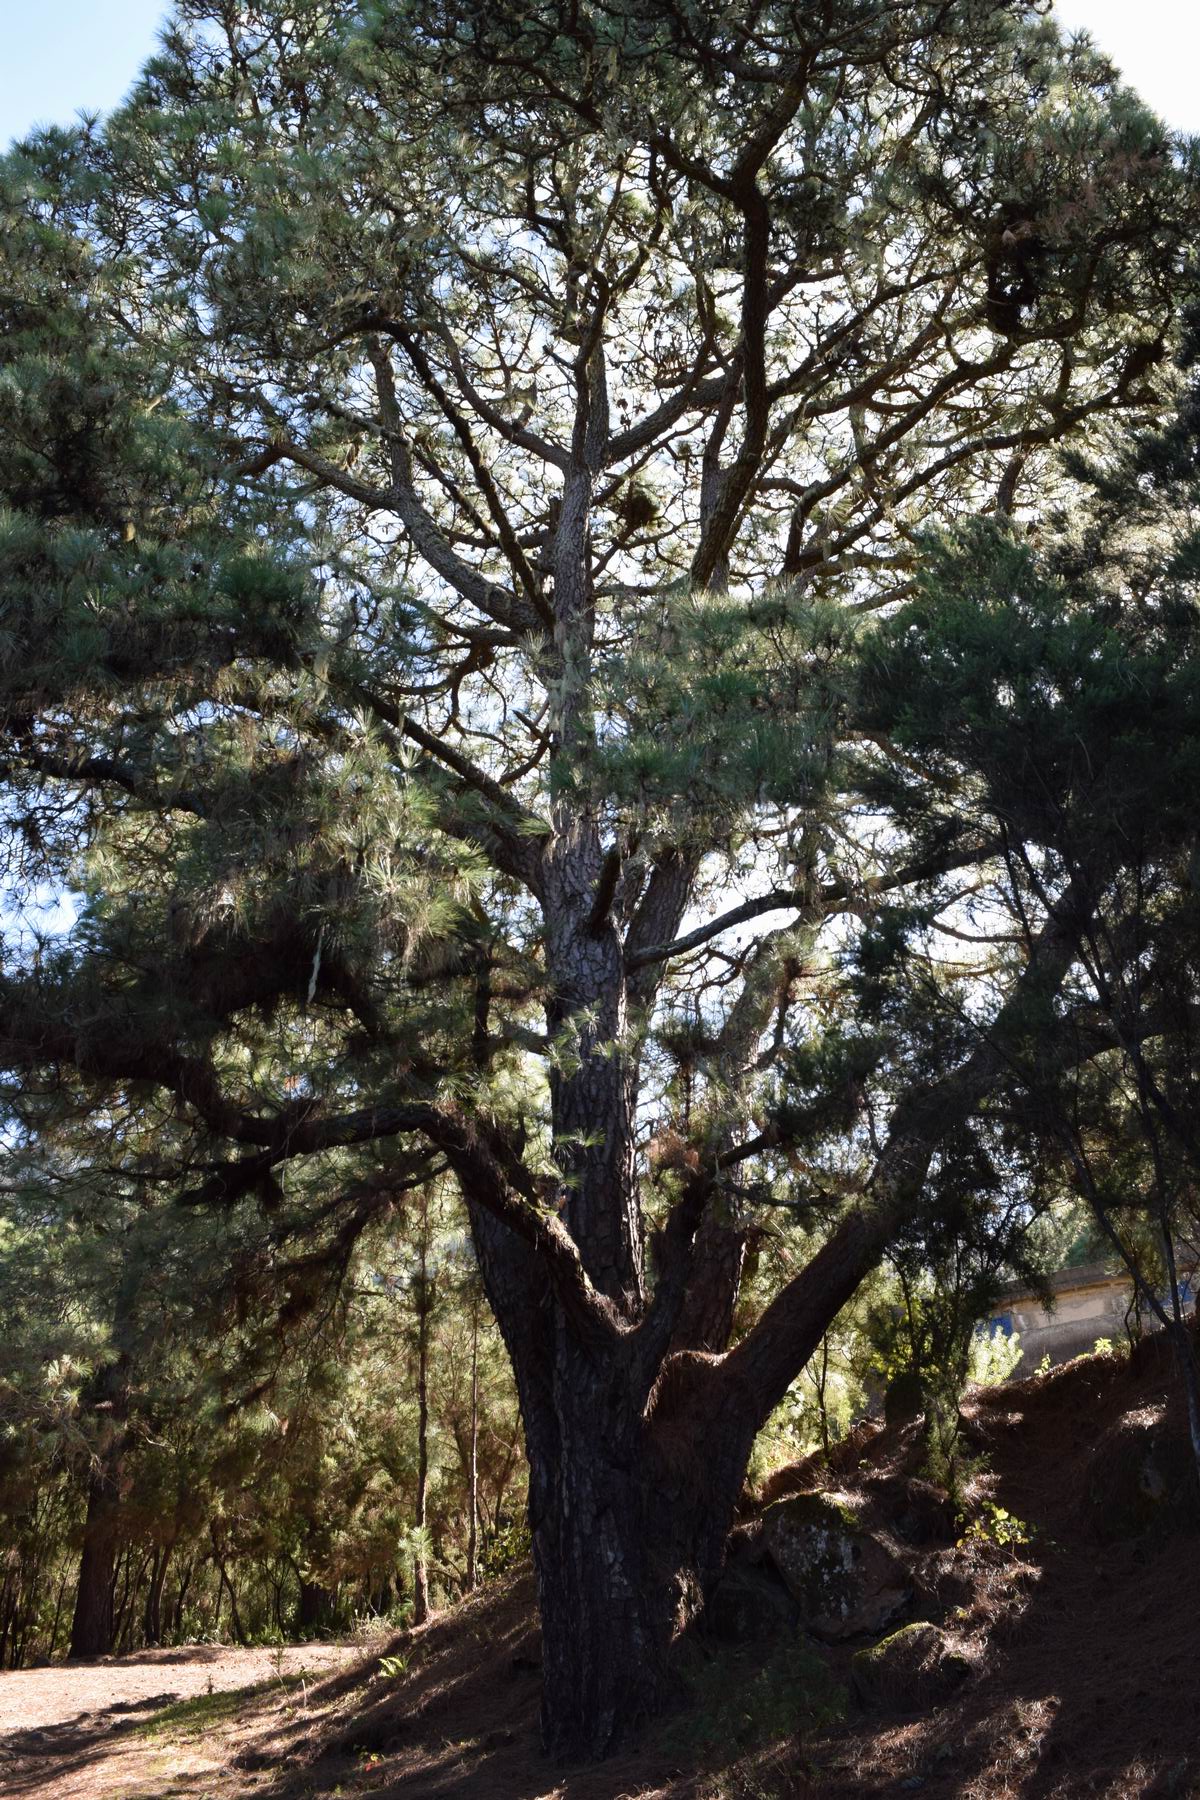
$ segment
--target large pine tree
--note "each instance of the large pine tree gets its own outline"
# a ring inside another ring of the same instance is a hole
[[[884,892],[924,895],[997,851],[993,822],[964,805],[933,833],[887,822],[855,772],[896,749],[856,708],[850,647],[909,587],[923,527],[1020,509],[1054,477],[1054,449],[1106,416],[1155,410],[1195,197],[1162,132],[1086,46],[1069,47],[1021,0],[773,6],[208,4],[182,0],[159,55],[106,133],[44,139],[24,152],[21,227],[100,274],[63,285],[0,396],[33,424],[2,452],[10,505],[2,707],[11,808],[31,865],[83,893],[80,923],[61,957],[7,967],[0,1057],[8,1068],[160,1108],[164,1168],[190,1203],[288,1208],[289,1167],[303,1157],[353,1235],[406,1186],[453,1173],[521,1394],[544,1639],[546,1744],[557,1753],[603,1754],[663,1703],[670,1639],[716,1577],[754,1434],[920,1197],[937,1143],[998,1081],[1031,1002],[1058,989],[1076,953],[1071,888],[1042,897],[1028,944],[1000,967],[990,1008],[899,1081],[866,1175],[823,1210],[823,1245],[730,1346],[756,1192],[802,1178],[787,1158],[806,1108],[777,1106],[780,1072],[814,1025],[810,983],[823,944]],[[56,435],[38,358],[77,381],[89,334],[127,369],[128,430],[86,411],[71,443]],[[824,1112],[862,1138],[854,1079],[831,1056]],[[136,465],[169,427],[170,457]]]

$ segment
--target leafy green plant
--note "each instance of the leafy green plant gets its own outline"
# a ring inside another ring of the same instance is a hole
[[[482,1576],[489,1579],[508,1573],[528,1556],[531,1550],[531,1539],[527,1524],[521,1519],[503,1526],[487,1539],[479,1559]]]
[[[1012,1551],[1031,1542],[1035,1534],[1034,1528],[1005,1508],[990,1501],[984,1501],[975,1515],[967,1524],[958,1541],[960,1545],[986,1545],[1005,1551]]]
[[[1011,1377],[1021,1360],[1021,1341],[1018,1333],[1007,1335],[1001,1331],[980,1329],[976,1332],[971,1345],[970,1362],[970,1380],[980,1385],[987,1386],[1000,1385]]]

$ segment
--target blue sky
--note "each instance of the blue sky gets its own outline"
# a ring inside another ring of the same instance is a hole
[[[0,65],[0,145],[24,134],[34,124],[69,122],[78,110],[109,110],[124,96],[146,57],[153,51],[158,24],[168,11],[167,0],[0,0],[0,40],[4,44]]]
[[[1132,86],[1176,129],[1200,133],[1200,7],[1195,0],[1056,0],[1054,11],[1063,29],[1086,29],[1123,72]]]
[[[167,9],[166,0],[0,0],[0,18],[4,55],[0,63],[0,146],[37,123],[69,122],[78,109],[108,110],[122,98],[155,42],[156,27]],[[1068,28],[1086,27],[1145,97],[1175,127],[1200,132],[1200,4],[1195,0],[1057,0],[1056,13]]]

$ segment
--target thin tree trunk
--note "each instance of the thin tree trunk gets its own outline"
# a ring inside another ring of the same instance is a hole
[[[65,1568],[57,1590],[55,1609],[47,1654],[50,1661],[54,1659],[62,1616],[63,1605],[70,1572]],[[0,1667],[3,1667],[3,1639],[0,1635]]]
[[[117,1655],[128,1649],[134,1612],[133,1603],[145,1568],[146,1558],[135,1566],[133,1549],[129,1547],[125,1551],[120,1567],[120,1601],[114,1601],[114,1649]]]
[[[177,1639],[182,1633],[186,1595],[191,1583],[195,1565],[195,1558],[190,1556],[181,1572],[174,1610],[174,1634]]]
[[[145,1604],[143,1628],[145,1641],[148,1646],[159,1646],[162,1642],[162,1599],[167,1571],[173,1546],[173,1540],[168,1540],[156,1554]]]
[[[232,1630],[237,1644],[243,1648],[246,1644],[246,1639],[238,1609],[235,1591],[228,1575],[224,1558],[219,1542],[215,1522],[210,1522],[210,1535],[214,1558],[219,1574],[217,1618],[219,1618],[221,1589],[227,1590],[229,1598]]]
[[[478,1478],[478,1357],[479,1305],[477,1292],[473,1291],[471,1317],[471,1368],[470,1435],[468,1471],[468,1499],[469,1521],[467,1552],[466,1581],[468,1591],[474,1591],[478,1581],[477,1563],[479,1515]]]
[[[415,1513],[416,1545],[414,1556],[414,1588],[413,1621],[417,1625],[425,1623],[429,1615],[428,1573],[425,1540],[427,1521],[428,1455],[428,1364],[430,1303],[428,1257],[428,1203],[426,1199],[420,1239],[417,1297],[418,1317],[417,1370],[418,1410],[418,1462]]]
[[[820,1430],[824,1460],[828,1463],[830,1455],[830,1440],[827,1401],[827,1392],[829,1349],[829,1335],[827,1331],[822,1339],[819,1372],[816,1382],[819,1410]]]
[[[3,1587],[0,1591],[0,1669],[4,1668],[9,1642],[10,1634],[15,1623],[16,1594],[14,1577],[11,1571],[6,1574]]]

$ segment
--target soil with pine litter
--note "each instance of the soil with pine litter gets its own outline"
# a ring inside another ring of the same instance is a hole
[[[942,1552],[927,1572],[932,1602],[919,1616],[936,1617],[978,1650],[977,1672],[951,1703],[908,1716],[854,1713],[818,1746],[813,1771],[822,1800],[875,1800],[912,1791],[927,1800],[1196,1800],[1200,1795],[1200,1607],[1195,1580],[1200,1564],[1200,1507],[1194,1490],[1181,1391],[1165,1338],[1146,1339],[1131,1356],[1093,1355],[1011,1386],[978,1391],[964,1409],[968,1439],[979,1461],[976,1489],[1019,1524],[1028,1541]],[[881,1431],[861,1456],[855,1478],[864,1489],[886,1487],[912,1447]],[[1176,1480],[1175,1505],[1164,1503],[1149,1443]]]

